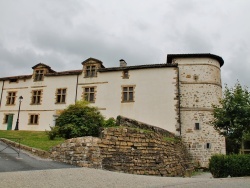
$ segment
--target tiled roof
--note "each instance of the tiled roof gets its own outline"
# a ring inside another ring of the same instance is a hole
[[[177,58],[196,58],[194,57],[200,58],[204,57],[205,58],[211,58],[217,60],[220,64],[220,66],[223,66],[224,62],[224,60],[219,56],[213,54],[207,53],[200,53],[196,54],[168,54],[167,57],[167,64],[172,64],[172,59]]]
[[[100,60],[93,58],[89,58],[81,63],[85,63],[89,61],[89,60],[93,60],[99,63],[101,63],[102,67],[97,71],[102,72],[116,71],[127,70],[143,69],[154,68],[172,67],[176,67],[179,65],[175,63],[171,63],[174,58],[202,58],[200,57],[211,58],[217,60],[220,64],[221,67],[224,63],[224,60],[219,56],[213,54],[207,53],[202,53],[198,54],[168,54],[167,57],[167,63],[165,64],[155,64],[137,65],[133,66],[117,67],[105,68]],[[57,72],[51,69],[48,65],[41,63],[38,64],[32,67],[33,69],[40,65],[44,66],[48,68],[50,72],[45,75],[46,76],[57,76],[74,75],[78,75],[82,73],[82,70],[71,70],[67,71]],[[0,81],[15,79],[28,79],[32,77],[32,75],[18,75],[20,76],[16,76],[6,77],[0,78]]]
[[[43,63],[39,63],[37,64],[31,68],[34,69],[39,66],[41,66],[46,67],[49,71],[50,72],[57,72],[52,69],[51,68],[51,67]]]
[[[82,70],[72,70],[68,71],[56,72],[52,73],[48,73],[44,76],[58,76],[73,75],[78,75],[82,73]]]
[[[6,77],[0,78],[0,81],[10,80],[13,79],[28,79],[32,77],[32,75],[18,75],[20,76],[16,76]]]
[[[82,64],[84,64],[88,62],[88,61],[92,61],[91,60],[101,64],[101,67],[104,68],[106,67],[103,66],[103,62],[97,59],[91,57],[87,59],[82,62]]]
[[[119,67],[103,68],[102,68],[97,71],[102,72],[114,71],[127,70],[143,69],[153,68],[157,68],[170,67],[176,67],[179,65],[175,64],[148,64],[146,65],[141,65],[131,66]]]

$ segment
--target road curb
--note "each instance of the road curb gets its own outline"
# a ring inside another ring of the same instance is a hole
[[[4,138],[0,138],[0,142],[1,141],[10,145],[16,148],[20,148],[21,149],[29,152],[33,154],[34,155],[38,156],[42,158],[46,158],[44,159],[50,158],[50,153],[46,151],[34,148],[21,144],[18,143]]]

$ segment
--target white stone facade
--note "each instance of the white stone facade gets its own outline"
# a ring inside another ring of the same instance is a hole
[[[39,131],[50,130],[50,126],[54,126],[56,117],[70,104],[73,104],[77,100],[85,99],[90,101],[91,105],[98,107],[103,115],[108,118],[120,115],[162,128],[181,136],[188,147],[195,161],[199,162],[200,166],[207,166],[209,157],[215,153],[225,153],[225,140],[213,128],[209,123],[212,119],[212,104],[217,104],[222,95],[220,68],[223,64],[223,59],[218,56],[210,54],[173,54],[168,56],[166,64],[127,66],[124,60],[121,67],[105,68],[101,61],[93,58],[89,58],[82,63],[82,69],[80,70],[57,72],[53,70],[48,66],[44,64],[38,64],[33,67],[33,73],[29,75],[0,78],[0,130],[14,129],[17,120],[19,103],[18,97],[23,95],[19,117],[19,130],[30,130]]]

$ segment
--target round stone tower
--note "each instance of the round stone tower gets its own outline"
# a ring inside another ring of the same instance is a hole
[[[222,96],[222,89],[220,69],[224,62],[221,57],[211,54],[172,54],[168,56],[168,63],[178,63],[178,77],[179,83],[178,87],[179,101],[179,128],[177,129],[180,133],[182,139],[187,146],[194,161],[202,167],[208,167],[209,159],[212,155],[220,153],[225,155],[225,138],[218,133],[213,127],[210,122],[212,121],[213,117],[212,113],[213,109],[212,105],[218,105],[219,101]]]

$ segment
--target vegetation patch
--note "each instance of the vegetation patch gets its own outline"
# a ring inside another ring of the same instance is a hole
[[[169,137],[164,137],[164,139],[163,137],[164,141],[171,142],[177,142],[181,141],[177,138]]]
[[[239,153],[239,150],[243,141],[247,141],[249,139],[248,135],[250,135],[250,123],[249,125],[250,117],[250,93],[246,87],[242,87],[239,83],[236,83],[234,87],[230,88],[226,86],[223,94],[223,98],[218,106],[214,106],[214,110],[213,112],[214,120],[211,122],[215,129],[219,131],[222,136],[223,134],[226,138],[226,146],[227,154],[235,153]]]
[[[132,130],[134,130],[140,133],[144,133],[147,134],[155,132],[150,130],[137,128],[127,127],[128,128]]]
[[[215,155],[211,157],[209,165],[209,169],[213,176],[213,177],[218,178],[224,178],[229,176],[233,177],[250,176],[250,155],[248,154],[243,155],[239,155],[233,154],[235,155]]]
[[[50,140],[49,141],[47,133],[43,131],[22,131],[4,130],[0,130],[0,138],[4,138],[16,142],[18,137],[20,140],[20,144],[22,144],[31,147],[47,151],[49,151],[49,149],[65,141],[64,140],[63,138],[55,138],[54,140]]]
[[[107,120],[105,120],[104,116],[99,112],[98,108],[90,106],[88,102],[84,101],[78,101],[74,104],[72,104],[67,107],[56,120],[56,126],[52,128],[51,127],[51,131],[47,132],[49,138],[53,140],[57,136],[62,137],[66,139],[87,136],[93,136],[97,137],[100,133],[100,129],[103,127],[109,127],[116,126],[116,123],[114,118],[110,118]]]

